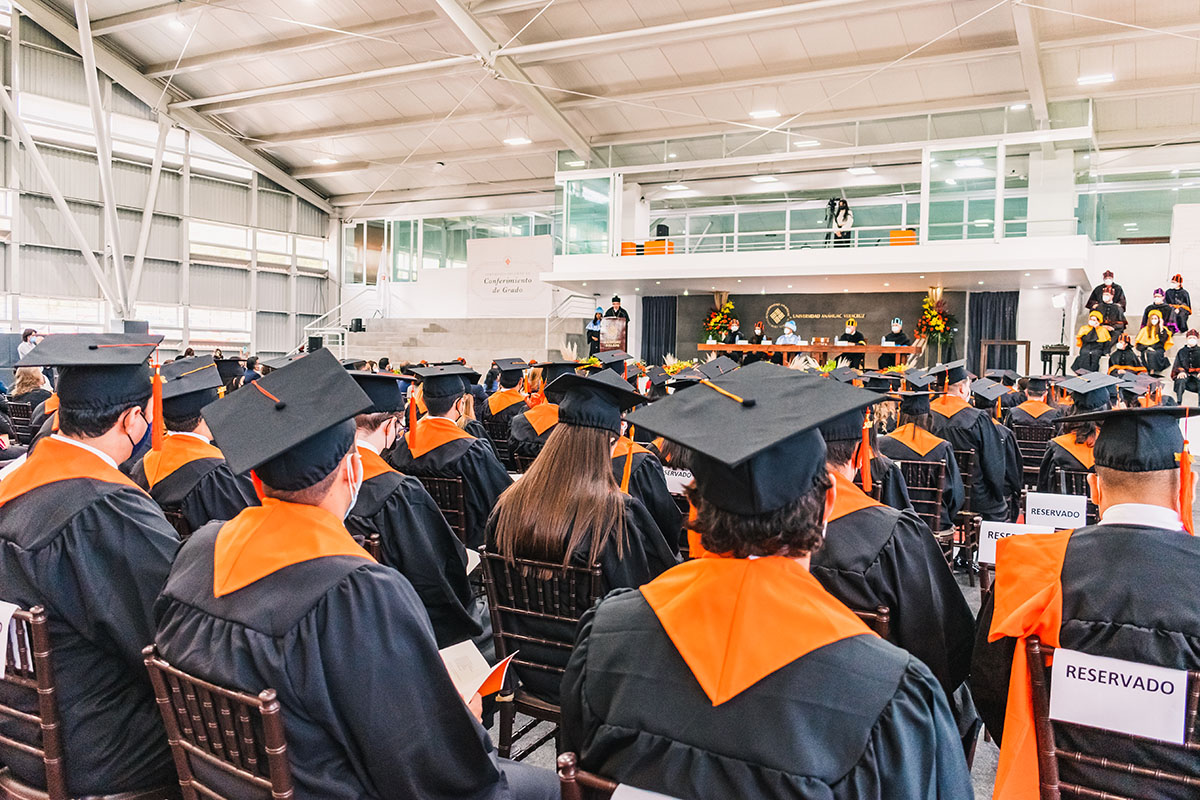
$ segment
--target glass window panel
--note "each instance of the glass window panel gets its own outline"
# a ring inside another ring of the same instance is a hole
[[[571,255],[578,254],[602,254],[609,251],[609,234],[608,225],[611,200],[611,180],[606,177],[586,180],[571,181],[566,184],[566,253]]]
[[[384,255],[386,232],[386,223],[381,220],[370,220],[365,223],[365,236],[364,258],[365,284],[374,285],[377,281],[378,274],[381,266],[384,262]]]
[[[392,259],[392,280],[402,282],[416,281],[416,242],[413,233],[414,221],[397,221],[392,223],[391,239]]]
[[[1004,216],[1005,224],[1004,237],[1009,238],[1020,238],[1027,236],[1027,226],[1025,220],[1027,216],[1028,202],[1028,197],[1006,197],[1004,204]]]
[[[888,245],[890,240],[890,230],[901,228],[902,206],[898,203],[894,205],[851,205],[854,216],[854,235],[858,246],[867,246]]]
[[[344,226],[343,231],[343,282],[348,284],[363,283],[363,264],[362,243],[363,225],[360,223],[355,225]]]

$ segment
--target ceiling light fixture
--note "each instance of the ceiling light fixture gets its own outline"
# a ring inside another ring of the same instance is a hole
[[[669,159],[673,159],[677,158],[677,154],[675,153],[668,153],[667,158]]]
[[[813,139],[804,139],[800,140],[795,140],[791,142],[792,149],[817,147],[821,145],[820,141]]]
[[[578,168],[586,166],[586,162],[581,160],[571,161],[565,163],[566,167],[574,168]]]
[[[663,185],[663,189],[674,192],[687,190],[689,188],[684,184],[676,183],[674,184]]]
[[[313,160],[313,164],[318,165],[325,166],[334,165],[339,162],[335,159],[327,157],[320,157]]]
[[[845,170],[849,173],[856,176],[862,176],[875,174],[875,170],[871,167],[867,166],[858,166],[854,167],[850,167]]]
[[[1115,80],[1113,73],[1102,73],[1098,74],[1088,75],[1078,77],[1077,84],[1081,86],[1088,85],[1093,85],[1111,83]]]
[[[1010,106],[1010,110],[1015,111],[1020,111],[1025,110],[1029,105],[1025,103],[1017,103],[1019,104],[1014,104]]]
[[[780,112],[774,109],[762,109],[758,110],[754,110],[750,112],[750,117],[757,120],[766,119],[777,118],[781,116]]]
[[[984,281],[982,280],[977,281],[978,285],[984,285]]]
[[[750,181],[757,183],[768,183],[777,182],[779,179],[772,175],[755,175],[750,177]]]
[[[957,185],[957,180],[953,178],[949,178],[945,180],[945,184],[947,185],[951,185],[952,186]]]
[[[524,136],[515,136],[503,140],[506,145],[513,146],[522,146],[531,144],[532,140]]]
[[[984,163],[982,158],[974,157],[964,158],[955,160],[955,165],[959,167],[981,167]]]
[[[685,289],[683,293],[684,296],[689,296],[689,290]]]

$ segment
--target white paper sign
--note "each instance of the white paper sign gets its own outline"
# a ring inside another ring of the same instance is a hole
[[[689,470],[672,468],[668,466],[664,466],[664,473],[668,489],[670,494],[680,496],[685,494],[684,490],[693,480],[693,475]]]
[[[0,679],[4,679],[7,663],[7,652],[10,647],[15,663],[18,659],[18,653],[15,628],[10,638],[10,624],[13,614],[18,610],[19,606],[6,602],[0,601]]]
[[[611,796],[612,800],[678,800],[672,796],[662,794],[640,789],[620,783]]]
[[[1045,525],[1035,525],[984,521],[980,527],[977,561],[982,564],[996,564],[997,543],[1001,539],[1020,534],[1045,534],[1054,532],[1053,526]]]
[[[543,318],[550,312],[552,303],[552,288],[541,280],[541,274],[553,270],[554,242],[551,236],[475,239],[467,240],[467,311],[469,317]]]
[[[1049,715],[1051,719],[1068,722],[1180,744],[1184,744],[1187,677],[1186,671],[1098,656],[1061,648],[1054,651]]]
[[[469,574],[479,567],[481,560],[481,555],[476,551],[472,549],[466,549],[466,558],[467,562],[466,567],[466,572]]]
[[[1080,495],[1070,495],[1030,492],[1026,498],[1026,524],[1035,525],[1048,525],[1058,529],[1072,529],[1086,525],[1086,515],[1087,497]]]

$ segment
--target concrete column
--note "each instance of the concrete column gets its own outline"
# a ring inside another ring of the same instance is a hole
[[[1028,236],[1073,235],[1077,228],[1073,220],[1076,204],[1076,192],[1074,174],[1074,151],[1069,150],[1056,150],[1051,158],[1038,151],[1031,152],[1029,157],[1028,196]]]
[[[623,187],[622,198],[622,215],[618,241],[630,241],[641,242],[652,237],[652,233],[649,229],[650,219],[650,206],[648,201],[643,198],[640,184],[626,182]]]

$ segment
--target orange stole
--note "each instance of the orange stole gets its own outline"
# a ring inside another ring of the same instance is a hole
[[[923,457],[945,440],[930,433],[912,423],[908,423],[900,426],[888,436],[908,447],[919,455]]]
[[[859,486],[838,473],[831,471],[835,492],[835,499],[833,508],[826,522],[831,522],[865,508],[884,505],[866,494]]]
[[[106,483],[119,484],[140,489],[133,481],[96,455],[72,444],[52,438],[47,438],[41,441],[25,462],[0,483],[0,506],[30,491],[56,482],[82,478],[89,478]]]
[[[222,526],[217,535],[214,556],[214,597],[220,597],[237,591],[284,568],[318,558],[337,556],[355,556],[374,562],[370,555],[354,541],[342,522],[329,512],[318,507],[284,502],[267,496],[259,507],[248,507]]]
[[[1018,640],[1012,663],[1001,752],[992,800],[1036,800],[1039,796],[1037,746],[1033,720],[1032,694],[1025,652],[1025,639],[1036,634],[1044,644],[1058,648],[1062,619],[1062,593],[1061,576],[1066,548],[1073,531],[1063,531],[1050,534],[1012,536],[998,542],[993,618],[987,641],[994,642],[1008,636]]]
[[[639,443],[625,437],[621,437],[616,444],[613,453],[613,460],[626,456],[641,453],[650,453],[648,449]]]
[[[957,396],[943,395],[930,402],[931,410],[947,418],[951,418],[955,415],[963,410],[971,407],[969,403]]]
[[[1076,442],[1074,433],[1069,433],[1053,438],[1052,441],[1063,448],[1081,463],[1086,469],[1091,470],[1094,466],[1094,452],[1093,447],[1086,444]]]
[[[471,435],[460,429],[453,421],[438,417],[427,417],[418,421],[416,430],[418,446],[414,448],[413,443],[413,431],[407,435],[410,452],[414,458],[418,458],[435,449],[458,439],[474,439]]]
[[[559,420],[559,405],[546,402],[536,406],[523,414],[537,435],[541,436],[544,432],[555,426]]]
[[[363,467],[363,480],[366,481],[385,473],[396,471],[378,454],[368,448],[364,447],[360,444],[357,449],[361,459]]]
[[[488,407],[491,414],[494,415],[518,403],[523,403],[525,398],[518,389],[506,389],[497,392],[488,397]]]
[[[755,559],[701,558],[678,565],[639,589],[714,707],[732,698],[773,673],[820,647],[855,635],[874,635],[857,616],[825,591],[807,569],[787,557],[770,557]]]
[[[1035,419],[1039,418],[1046,413],[1053,410],[1051,406],[1039,400],[1027,400],[1016,407],[1023,410]]]
[[[223,460],[223,453],[213,445],[190,436],[173,435],[166,437],[160,450],[148,452],[142,461],[148,485],[152,488],[160,481],[165,479],[182,467],[196,460],[218,458]]]

